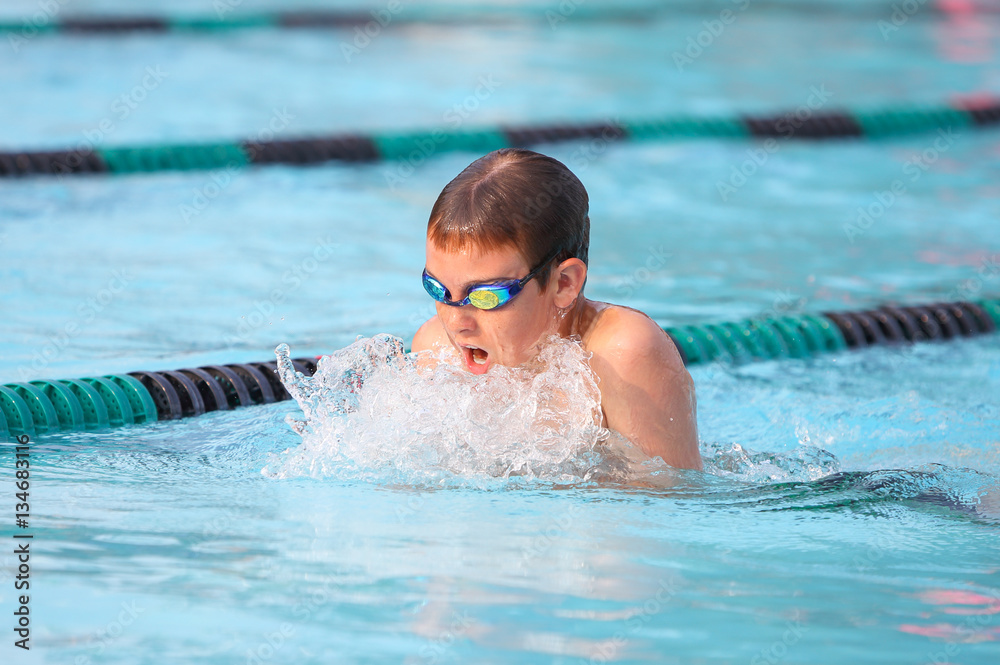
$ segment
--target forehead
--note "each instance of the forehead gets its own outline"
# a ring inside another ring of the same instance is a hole
[[[496,248],[485,249],[474,245],[470,245],[457,250],[441,248],[428,238],[426,245],[426,270],[441,281],[454,281],[456,286],[499,278],[521,278],[527,270],[527,263],[522,255],[515,247],[507,245]]]

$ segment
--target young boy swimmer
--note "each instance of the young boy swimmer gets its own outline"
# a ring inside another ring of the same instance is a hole
[[[604,426],[623,435],[650,456],[658,456],[673,467],[699,469],[703,466],[698,448],[694,385],[671,339],[653,320],[637,310],[584,298],[589,241],[589,200],[583,184],[560,161],[531,151],[503,148],[473,162],[444,188],[433,207],[428,225],[423,285],[435,301],[437,314],[421,326],[411,343],[413,352],[451,346],[461,354],[468,372],[484,375],[494,365],[516,366],[531,360],[549,335],[579,336],[584,349],[592,354],[589,363],[599,380]]]

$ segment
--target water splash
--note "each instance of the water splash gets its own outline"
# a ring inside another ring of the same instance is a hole
[[[560,483],[625,477],[636,450],[601,426],[600,391],[580,341],[551,337],[531,364],[513,368],[494,365],[488,373],[477,377],[456,366],[457,355],[449,349],[437,354],[406,354],[401,339],[385,334],[361,339],[334,354],[322,358],[313,378],[294,371],[287,344],[276,348],[280,379],[303,410],[304,420],[289,419],[292,428],[302,436],[302,444],[271,459],[264,473],[277,477],[315,476],[411,483],[440,483],[512,478]]]
[[[839,472],[841,468],[840,463],[836,456],[821,448],[808,444],[800,445],[789,452],[756,452],[738,443],[723,444],[711,443],[704,445],[702,451],[705,470],[715,475],[751,483],[778,482],[813,480]]]
[[[404,353],[403,341],[388,334],[360,340],[320,361],[313,378],[294,371],[287,344],[276,348],[280,378],[303,411],[304,419],[287,418],[291,427],[302,436],[301,444],[271,457],[263,473],[280,479],[307,476],[407,485],[506,487],[521,483],[574,484],[593,482],[630,485],[678,496],[686,493],[727,506],[751,506],[759,510],[880,510],[906,504],[960,513],[995,524],[1000,523],[1000,487],[995,476],[935,464],[911,470],[843,471],[837,456],[807,441],[788,452],[757,452],[737,443],[701,443],[706,474],[690,474],[672,469],[657,458],[651,460],[621,436],[601,427],[600,393],[586,353],[577,340],[550,338],[533,363],[515,368],[496,366],[479,377],[460,369],[458,355],[446,349],[437,355]]]

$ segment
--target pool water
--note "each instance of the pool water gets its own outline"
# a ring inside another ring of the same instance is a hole
[[[1000,343],[990,336],[902,348],[876,348],[804,360],[693,367],[705,472],[680,472],[646,463],[619,474],[587,473],[612,459],[602,448],[567,447],[567,465],[457,467],[426,455],[394,465],[407,440],[377,427],[392,421],[375,407],[354,431],[373,443],[344,456],[293,429],[304,413],[294,401],[116,430],[47,435],[32,442],[32,651],[1,645],[4,662],[103,663],[410,662],[996,663],[1000,655]],[[505,7],[525,20],[391,25],[350,63],[338,47],[350,30],[260,30],[127,36],[38,35],[18,49],[0,48],[0,86],[7,92],[0,150],[244,138],[276,126],[279,138],[334,132],[446,127],[458,104],[464,126],[795,110],[819,87],[829,91],[828,109],[939,103],[998,92],[1000,17],[920,11],[885,38],[877,24],[892,13],[891,3],[752,3],[683,71],[672,58],[731,2],[661,8],[649,20],[538,20],[553,4],[510,2]],[[0,181],[0,383],[265,360],[284,342],[295,356],[330,353],[381,333],[408,340],[434,309],[419,284],[426,217],[440,189],[478,154],[434,154],[400,178],[402,163]],[[947,140],[923,134],[889,141],[785,142],[725,197],[719,193],[757,148],[753,142],[583,143],[539,147],[572,167],[590,191],[592,227],[588,297],[639,307],[664,326],[783,313],[995,297],[1000,291],[1000,132],[955,127]],[[81,2],[72,11],[212,12],[211,3]],[[455,440],[434,439],[438,453],[484,452],[497,441],[455,426]],[[847,230],[898,179],[906,188],[860,235]],[[0,606],[13,612],[16,556],[1,553]],[[115,103],[141,85],[149,67],[166,75],[127,114]],[[12,505],[14,456],[5,446],[2,488]],[[36,11],[28,2],[5,5],[5,18]],[[249,0],[239,11],[283,7]],[[6,539],[15,531],[12,513],[0,522]],[[327,416],[342,440],[349,427]]]

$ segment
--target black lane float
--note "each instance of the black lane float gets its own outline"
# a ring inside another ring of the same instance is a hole
[[[659,141],[694,139],[721,139],[810,140],[860,138],[877,139],[937,131],[941,133],[1000,124],[1000,99],[978,99],[946,105],[803,113],[798,110],[763,116],[702,116],[680,115],[655,118],[548,125],[444,129],[438,128],[419,131],[368,134],[352,133],[281,140],[257,140],[114,147],[95,147],[90,143],[55,151],[0,152],[0,177],[144,173],[166,171],[230,169],[269,164],[309,165],[335,161],[354,163],[393,160],[419,164],[434,154],[459,151],[482,154],[506,147],[527,147],[573,141],[596,142],[603,148],[616,140]]]

